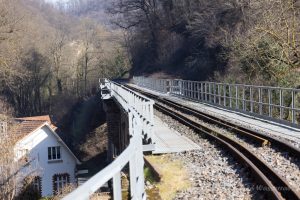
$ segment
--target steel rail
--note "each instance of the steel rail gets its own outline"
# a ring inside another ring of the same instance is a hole
[[[241,133],[247,137],[249,134],[249,138],[252,137],[252,139],[257,140],[254,138],[259,138],[266,146],[266,144],[276,146],[283,150],[288,152],[292,155],[296,157],[300,157],[300,149],[297,148],[293,146],[292,145],[273,137],[269,135],[263,134],[235,124],[219,118],[208,114],[188,107],[173,101],[166,99],[161,100],[165,103],[169,102],[168,103],[168,105],[171,105],[182,108],[182,110],[189,111],[193,116],[201,118],[204,122],[206,117],[208,120],[207,122],[212,123],[216,125],[220,125],[222,127],[227,128],[239,134]]]
[[[253,140],[254,141],[260,145],[265,146],[270,144],[270,142],[266,139],[259,136],[254,133],[250,133],[249,131],[243,130],[239,127],[235,125],[233,126],[229,125],[226,121],[222,121],[215,117],[187,107],[183,105],[177,103],[173,101],[171,101],[153,94],[145,92],[141,90],[136,89],[136,90],[145,95],[147,95],[152,98],[169,106],[174,107],[177,109],[179,109],[186,114],[192,115],[198,118],[207,123],[210,123],[226,129],[237,134],[241,134],[249,139]],[[135,88],[128,86],[132,89],[134,89]]]
[[[279,175],[273,170],[262,160],[256,156],[247,148],[235,140],[230,138],[224,134],[221,133],[203,126],[197,122],[183,115],[178,113],[174,113],[174,111],[159,104],[155,104],[154,107],[162,112],[167,115],[170,116],[181,123],[191,128],[198,133],[204,134],[208,139],[212,139],[216,141],[231,152],[240,162],[240,163],[249,167],[254,176],[255,180],[266,188],[271,192],[266,192],[267,196],[271,199],[289,199],[293,200],[300,199],[300,194],[295,191],[284,178]]]
[[[250,167],[251,171],[255,176],[256,181],[265,187],[267,187],[270,192],[267,192],[268,197],[274,199],[300,199],[300,194],[292,188],[286,180],[269,167],[266,163],[256,156],[247,148],[235,140],[219,132],[202,125],[195,121],[183,115],[156,102],[155,104],[155,108],[177,120],[183,124],[191,128],[198,133],[204,133],[207,138],[212,139],[216,141],[220,144],[226,148],[243,164]],[[157,96],[137,89],[131,86],[130,88],[140,92],[147,96],[153,98],[157,101],[161,101],[165,104],[167,102],[169,103],[167,105],[174,108],[178,111],[184,110],[184,114],[191,114],[191,113],[195,116],[199,117],[199,112],[203,115],[204,113],[195,110],[174,102]],[[241,129],[241,127],[235,125],[231,128]],[[229,123],[225,121],[225,123],[221,122],[223,126]],[[295,150],[298,155],[299,151],[295,148],[291,151]],[[213,119],[213,122],[216,123],[219,119],[217,120]],[[243,127],[241,131],[245,132]],[[275,141],[273,137],[271,141]],[[246,131],[250,131],[247,128]],[[256,134],[255,132],[252,133]]]

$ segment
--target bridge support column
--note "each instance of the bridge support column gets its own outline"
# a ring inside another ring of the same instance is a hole
[[[129,142],[128,114],[122,109],[120,109],[119,105],[115,103],[115,101],[111,99],[108,99],[103,101],[104,109],[106,113],[107,124],[108,130],[108,153],[107,157],[109,162],[113,161],[114,157],[118,155],[128,146]]]
[[[120,133],[120,127],[121,119],[120,110],[116,103],[112,100],[111,99],[103,101],[103,106],[106,113],[107,126],[108,130],[108,141],[107,158],[109,163],[113,161],[114,158],[117,154],[118,149],[117,148],[115,140],[116,140],[116,135],[117,137]]]

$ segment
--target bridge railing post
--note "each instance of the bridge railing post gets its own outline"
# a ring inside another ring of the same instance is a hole
[[[239,99],[240,101],[239,96],[239,86],[236,85],[235,88],[236,98],[235,96],[236,100],[235,98],[236,102],[234,103],[236,104],[235,108],[238,109],[239,109]]]
[[[295,91],[293,90],[291,91],[292,95],[291,93],[292,98],[291,107],[292,114],[291,112],[292,116],[291,118],[293,119],[291,119],[293,124],[294,122],[295,124]]]
[[[121,173],[120,172],[116,173],[113,177],[113,194],[114,200],[122,200],[122,195],[121,180]]]

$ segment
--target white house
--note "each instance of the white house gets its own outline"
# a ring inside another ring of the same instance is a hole
[[[28,176],[34,176],[34,185],[43,196],[50,196],[58,192],[68,183],[76,183],[75,175],[76,165],[81,163],[76,157],[55,131],[56,127],[52,125],[49,116],[39,116],[37,117],[19,118],[15,120],[20,122],[17,134],[19,134],[20,138],[15,146],[16,160],[25,159],[29,163],[22,171],[23,177]]]

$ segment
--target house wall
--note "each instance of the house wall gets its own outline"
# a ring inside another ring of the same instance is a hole
[[[61,174],[68,173],[70,176],[70,183],[76,183],[75,174],[76,160],[72,154],[68,150],[51,131],[48,126],[44,126],[44,127],[32,133],[25,138],[17,145],[17,149],[24,149],[28,150],[29,156],[29,160],[35,160],[25,170],[29,171],[33,171],[37,172],[42,179],[42,196],[49,196],[53,195],[53,175],[57,174]],[[61,150],[61,161],[48,161],[48,148],[53,146],[60,146]],[[17,157],[23,156],[17,153]]]

